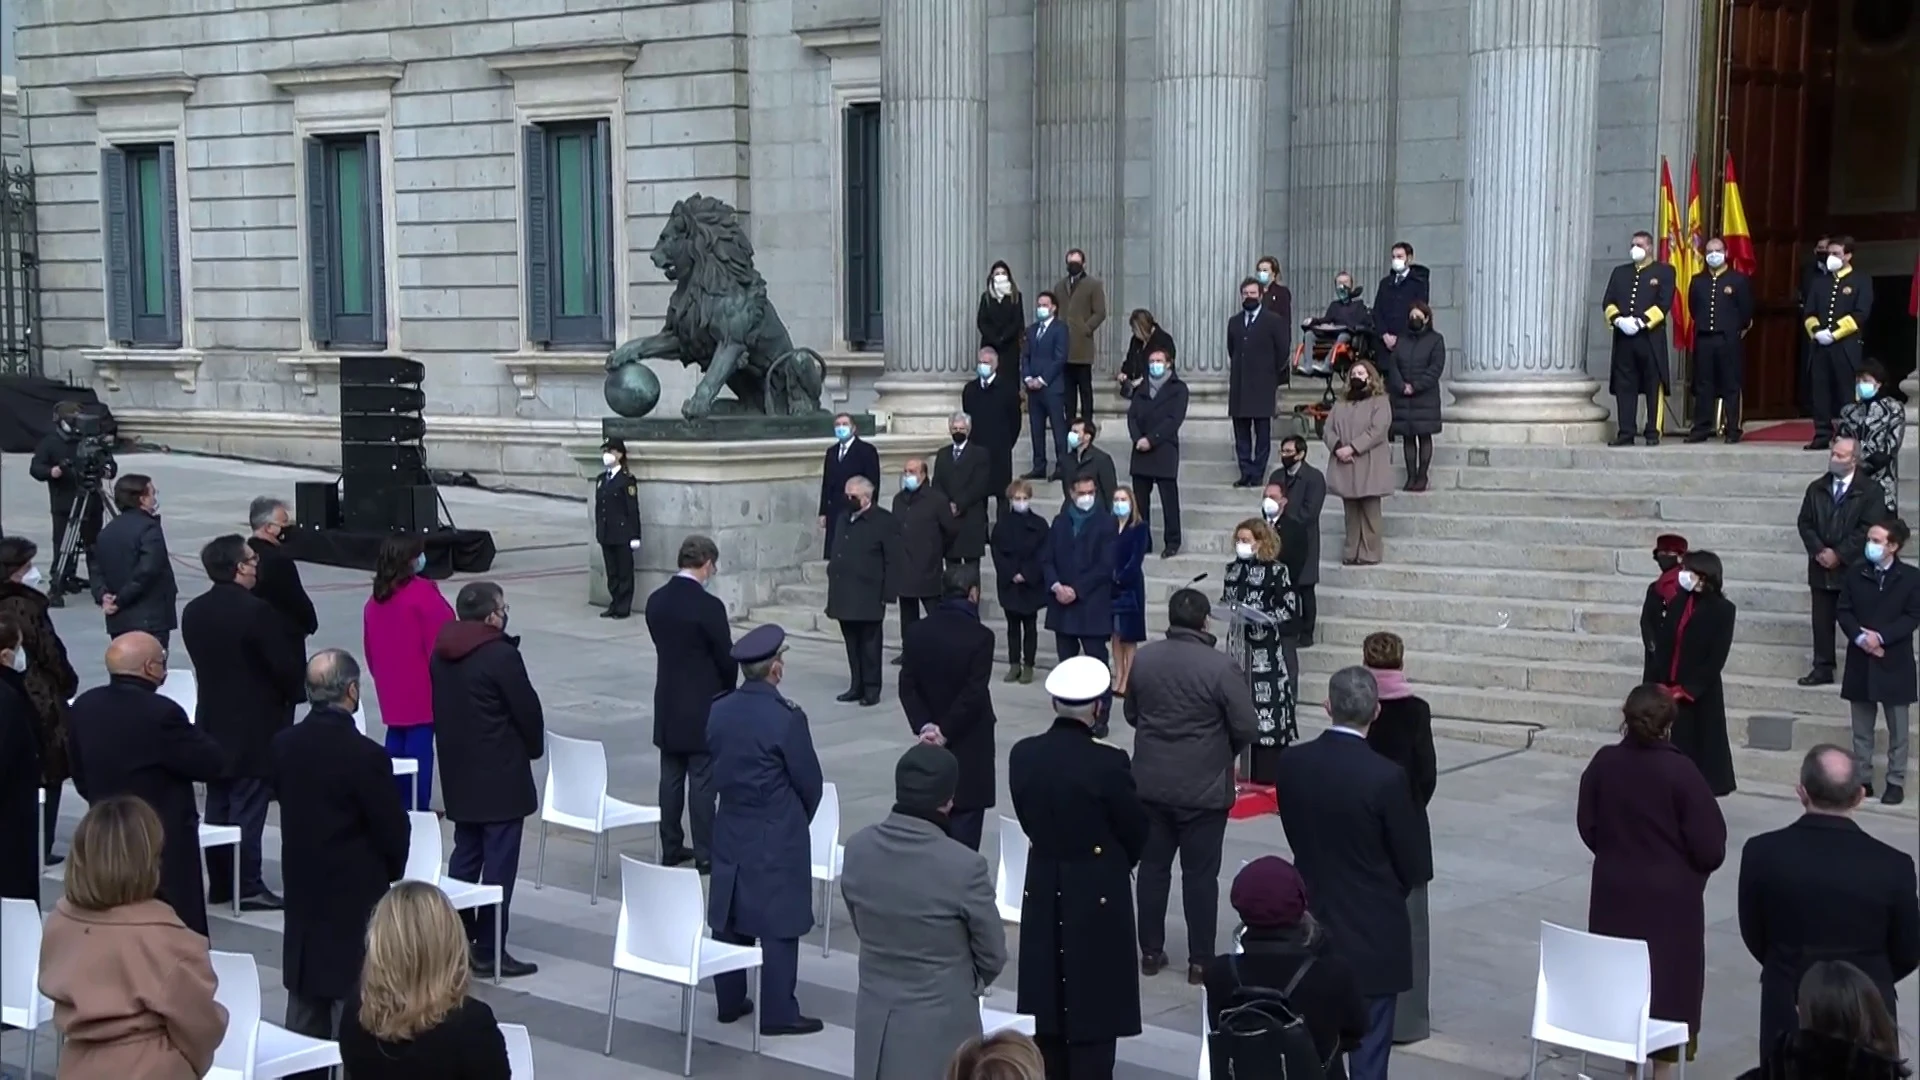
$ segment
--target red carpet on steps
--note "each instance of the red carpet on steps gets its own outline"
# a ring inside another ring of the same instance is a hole
[[[1743,441],[1750,442],[1807,443],[1813,439],[1813,422],[1809,419],[1801,419],[1772,424],[1763,428],[1750,428],[1743,433]]]
[[[1230,820],[1240,820],[1277,813],[1277,800],[1275,788],[1241,780],[1237,785],[1236,800],[1229,813]]]

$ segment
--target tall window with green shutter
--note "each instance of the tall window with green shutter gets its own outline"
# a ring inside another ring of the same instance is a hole
[[[327,135],[308,140],[306,151],[307,243],[310,335],[316,346],[344,350],[377,350],[386,348],[385,271],[380,142],[378,134]]]
[[[603,349],[613,347],[617,323],[616,254],[614,246],[610,121],[600,120],[538,124],[525,128],[523,145],[526,296],[529,341],[536,345],[559,348]]]
[[[121,346],[174,347],[182,343],[180,292],[178,204],[172,143],[107,147],[101,154],[107,320],[110,340]]]

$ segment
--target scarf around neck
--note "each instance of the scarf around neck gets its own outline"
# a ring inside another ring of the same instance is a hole
[[[1393,669],[1370,669],[1376,682],[1378,700],[1383,701],[1400,700],[1415,696],[1407,681],[1404,671]]]

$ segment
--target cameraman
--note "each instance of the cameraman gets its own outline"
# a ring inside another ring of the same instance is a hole
[[[81,408],[76,402],[59,402],[53,411],[54,429],[39,442],[31,460],[30,473],[32,477],[47,484],[50,502],[53,564],[58,562],[74,502],[82,492],[84,479],[76,464],[82,438],[78,429]],[[93,551],[102,527],[102,504],[97,500],[90,503],[80,525],[80,551],[85,554],[89,575],[94,571]],[[82,592],[89,584],[77,574],[78,560],[64,567],[66,581],[49,583],[49,590],[67,593]]]
[[[178,625],[176,610],[177,588],[158,512],[158,498],[151,478],[141,474],[124,474],[116,480],[112,494],[120,514],[102,530],[97,547],[95,567],[97,579],[93,585],[99,593],[107,631],[112,638],[133,631],[146,631],[166,647],[172,630]]]

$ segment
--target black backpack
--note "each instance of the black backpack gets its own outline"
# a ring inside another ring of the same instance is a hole
[[[1245,985],[1240,975],[1237,955],[1229,955],[1228,963],[1235,985],[1207,1037],[1213,1080],[1324,1080],[1325,1068],[1303,1016],[1290,1004],[1290,996],[1315,961],[1308,956],[1283,989]]]

